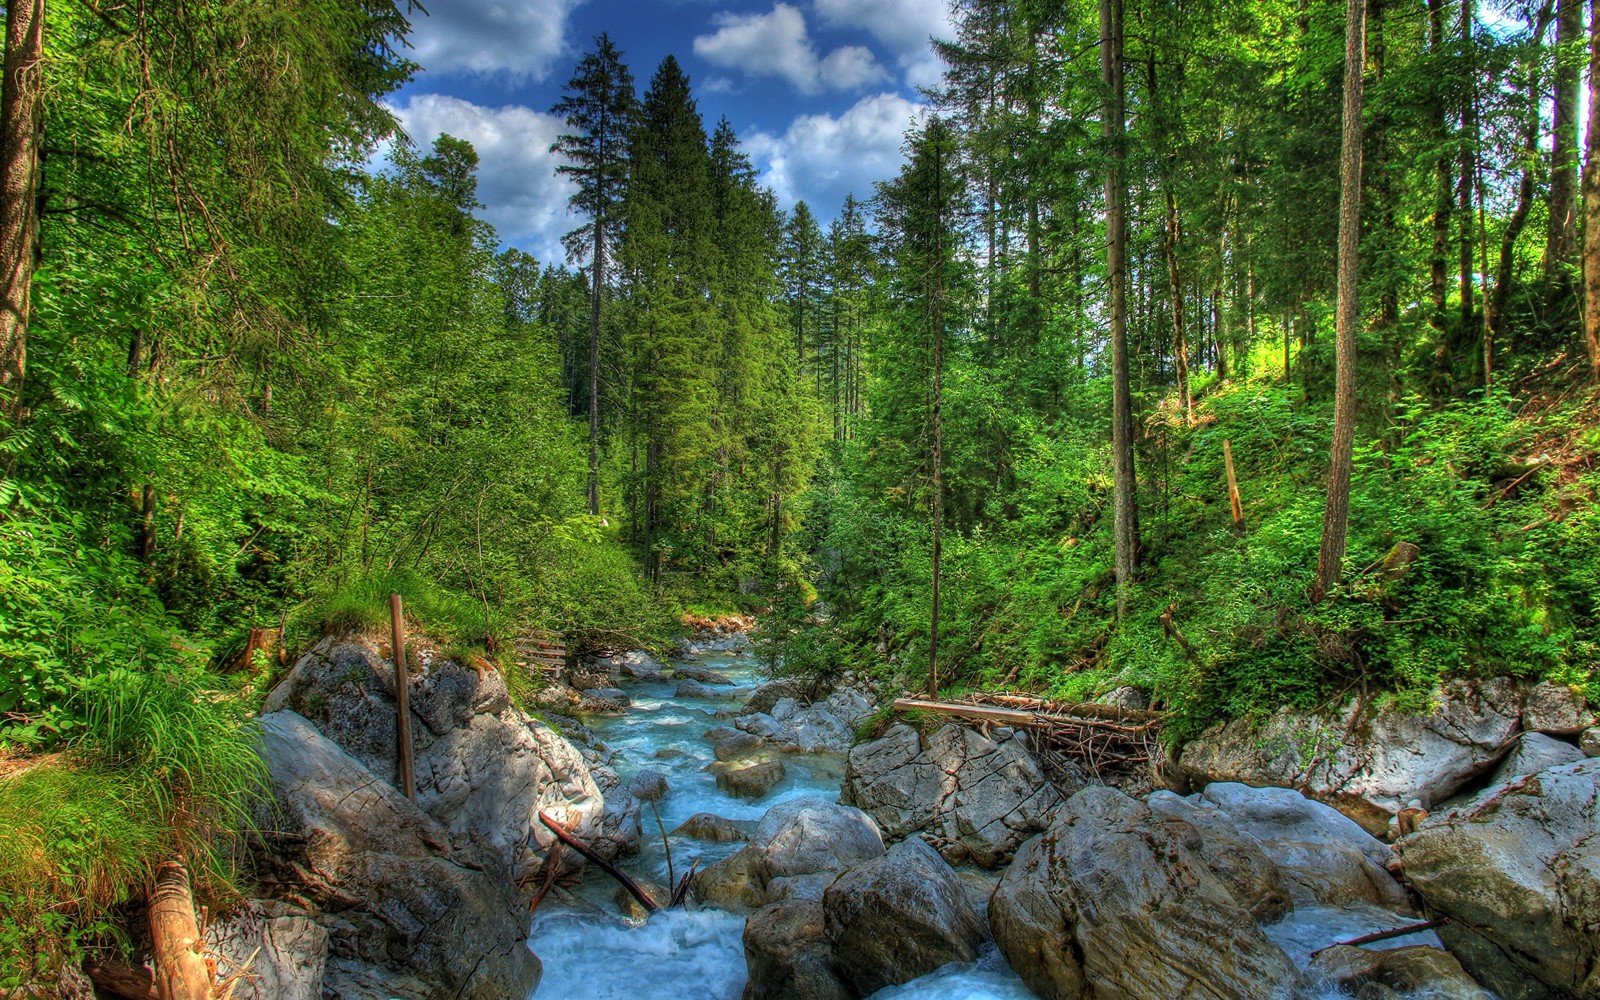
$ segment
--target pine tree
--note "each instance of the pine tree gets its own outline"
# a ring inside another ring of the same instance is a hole
[[[599,514],[600,358],[602,312],[607,280],[607,259],[616,238],[612,223],[620,215],[628,167],[628,148],[637,106],[633,78],[607,34],[596,37],[596,49],[581,60],[564,96],[552,109],[574,131],[562,134],[550,149],[572,161],[558,166],[558,171],[574,179],[578,188],[570,203],[590,220],[588,224],[568,233],[564,241],[571,258],[590,258],[591,299],[589,323],[588,393],[590,470],[587,490],[590,514]]]

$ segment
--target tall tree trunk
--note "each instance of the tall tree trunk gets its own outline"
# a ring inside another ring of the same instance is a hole
[[[1433,240],[1430,258],[1430,289],[1431,309],[1429,320],[1435,341],[1435,378],[1441,389],[1446,380],[1450,362],[1450,353],[1446,327],[1448,268],[1451,217],[1453,206],[1451,158],[1448,152],[1447,112],[1443,92],[1437,94],[1430,113],[1432,136],[1438,150],[1435,161],[1435,198],[1431,219]],[[1438,71],[1443,71],[1442,54],[1445,50],[1444,0],[1427,0],[1429,19],[1429,49]]]
[[[1555,90],[1551,160],[1550,209],[1544,263],[1546,308],[1571,287],[1567,267],[1573,260],[1576,244],[1575,191],[1578,179],[1580,73],[1572,50],[1583,36],[1583,0],[1558,0],[1557,11]]]
[[[930,329],[933,342],[932,430],[933,443],[932,458],[933,497],[932,502],[932,566],[930,596],[930,633],[928,691],[930,699],[937,699],[939,687],[938,672],[940,593],[942,553],[942,410],[944,278],[944,232],[943,149],[944,135],[941,130],[934,145],[935,202],[940,213],[935,225],[933,284],[930,290]]]
[[[595,237],[590,311],[589,352],[589,461],[587,492],[589,512],[593,517],[599,515],[599,431],[598,372],[600,356],[600,337],[605,268],[605,232],[604,201],[603,196],[596,200],[599,204],[594,224]]]
[[[1347,538],[1356,403],[1355,390],[1356,327],[1359,320],[1358,291],[1363,127],[1362,114],[1366,0],[1348,0],[1341,156],[1341,194],[1338,245],[1338,289],[1336,341],[1335,414],[1329,478],[1317,574],[1312,593],[1313,602],[1320,602],[1340,579]]]
[[[1462,78],[1466,88],[1461,109],[1462,123],[1459,148],[1459,174],[1457,196],[1461,226],[1459,245],[1460,337],[1464,343],[1470,343],[1474,314],[1473,269],[1473,190],[1476,171],[1476,149],[1478,136],[1473,26],[1475,15],[1475,0],[1461,0],[1461,28],[1466,64]]]
[[[44,0],[11,0],[7,5],[3,80],[0,84],[0,283],[0,403],[0,414],[15,415],[20,412],[22,386],[26,369],[26,341],[30,317],[31,283],[38,250],[38,155],[41,119],[39,100],[42,88],[42,43],[45,13]]]
[[[1114,528],[1118,618],[1126,617],[1129,592],[1138,555],[1138,530],[1135,473],[1133,455],[1133,425],[1126,320],[1126,194],[1124,178],[1125,136],[1122,0],[1099,0],[1100,29],[1099,48],[1105,97],[1101,115],[1103,132],[1109,152],[1105,183],[1107,250],[1113,390],[1112,442],[1114,482]]]
[[[1535,184],[1535,173],[1540,152],[1538,146],[1541,98],[1539,60],[1536,52],[1526,56],[1525,67],[1529,103],[1523,132],[1521,153],[1524,168],[1518,184],[1518,199],[1503,231],[1491,307],[1489,311],[1489,329],[1496,338],[1507,335],[1505,314],[1509,301],[1513,274],[1515,245],[1525,226],[1532,206]],[[1536,47],[1547,29],[1554,4],[1548,0],[1534,21],[1531,46]]]
[[[1181,224],[1176,197],[1169,187],[1165,192],[1166,217],[1162,245],[1167,264],[1173,331],[1173,357],[1180,407],[1189,423],[1193,421],[1193,407],[1189,385],[1189,360],[1186,333],[1186,313],[1178,248],[1181,232]]]
[[[1583,329],[1594,379],[1600,382],[1600,0],[1592,0],[1591,12],[1589,78],[1589,118],[1583,178],[1584,244],[1583,248],[1584,306]]]

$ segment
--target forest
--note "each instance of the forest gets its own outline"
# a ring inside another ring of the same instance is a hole
[[[635,74],[610,37],[592,39],[553,110],[567,125],[554,150],[578,191],[564,261],[508,249],[481,216],[475,149],[458,137],[411,144],[385,100],[414,74],[405,39],[420,9],[402,0],[8,1],[0,125],[0,830],[0,992],[117,944],[120,909],[164,858],[187,856],[202,900],[235,893],[241,832],[265,783],[250,719],[285,666],[327,632],[384,625],[391,591],[446,648],[509,668],[518,635],[560,632],[572,656],[671,645],[685,616],[756,613],[775,672],[815,682],[861,670],[911,691],[1017,690],[1081,701],[1130,684],[1147,692],[1178,739],[1225,719],[1362,697],[1422,708],[1442,678],[1510,675],[1600,689],[1600,4],[1577,0],[1288,3],[1281,0],[955,0],[955,37],[934,42],[948,69],[905,134],[903,167],[828,220],[766,188],[729,120],[709,124],[677,59]]]

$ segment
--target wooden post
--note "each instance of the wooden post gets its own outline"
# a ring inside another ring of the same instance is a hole
[[[1244,529],[1244,519],[1240,494],[1237,483],[1230,441],[1224,438],[1223,446],[1227,484],[1233,519],[1236,528],[1240,530]]]
[[[201,935],[195,915],[188,873],[181,863],[175,860],[162,863],[157,869],[149,898],[148,917],[156,966],[155,987],[160,1000],[212,1000],[212,978],[203,953]]]
[[[416,796],[412,754],[412,744],[409,715],[408,679],[404,641],[403,609],[401,596],[395,592],[390,597],[395,675],[395,694],[397,710],[397,732],[398,736],[397,757],[402,792],[409,800],[416,801]]]

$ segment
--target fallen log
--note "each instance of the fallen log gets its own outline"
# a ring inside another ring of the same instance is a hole
[[[212,1000],[212,976],[204,955],[202,938],[195,915],[188,871],[179,861],[163,862],[157,869],[149,896],[148,918],[155,962],[155,987],[160,1000]]]
[[[1310,956],[1314,956],[1330,949],[1343,946],[1358,946],[1423,932],[1443,925],[1449,922],[1447,918],[1440,918],[1364,935],[1355,938],[1329,945],[1311,952]]]
[[[614,879],[650,913],[658,912],[662,908],[649,894],[632,879],[610,862],[599,855],[559,823],[540,810],[537,815],[541,823],[551,830],[562,843],[576,851]]]

